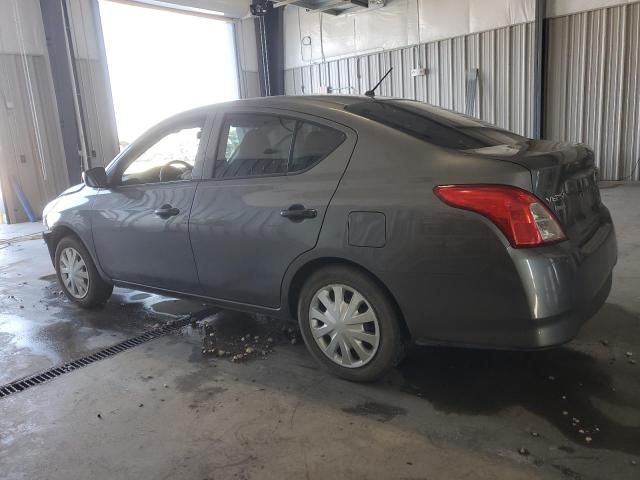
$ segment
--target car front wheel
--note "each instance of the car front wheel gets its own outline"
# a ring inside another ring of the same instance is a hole
[[[89,253],[79,240],[71,236],[63,237],[58,243],[55,252],[55,267],[58,280],[67,298],[82,307],[89,308],[104,304],[112,294],[113,286],[108,284],[101,278]]]
[[[385,291],[366,274],[356,269],[344,266],[330,266],[315,272],[303,286],[298,305],[298,319],[302,335],[306,345],[316,360],[336,375],[349,380],[363,382],[376,380],[401,360],[404,352],[404,341],[399,314]]]

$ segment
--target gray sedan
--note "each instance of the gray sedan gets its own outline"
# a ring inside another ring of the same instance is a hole
[[[297,320],[309,351],[323,365],[341,377],[358,381],[374,380],[400,361],[409,343],[533,350],[569,342],[609,295],[617,250],[612,218],[600,199],[592,151],[586,146],[531,140],[474,119],[414,101],[348,96],[306,96],[243,100],[189,111],[166,120],[135,141],[107,166],[86,170],[83,183],[64,192],[44,209],[45,238],[61,285],[68,298],[82,307],[94,307],[108,300],[114,285],[178,296],[198,298],[228,308]]]

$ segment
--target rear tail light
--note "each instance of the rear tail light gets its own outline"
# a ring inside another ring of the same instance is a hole
[[[534,195],[517,187],[498,185],[449,185],[435,187],[434,192],[442,201],[453,207],[471,211],[483,215],[494,223],[507,238],[512,246],[517,248],[541,246],[559,242],[568,239],[554,214]]]

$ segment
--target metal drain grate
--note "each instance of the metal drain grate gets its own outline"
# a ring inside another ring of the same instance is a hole
[[[0,398],[15,394],[53,379],[64,374],[68,373],[96,362],[105,359],[159,337],[177,330],[193,321],[194,316],[188,316],[171,322],[157,329],[152,330],[126,340],[86,356],[59,366],[53,367],[43,372],[36,374],[17,380],[5,385],[0,386]]]

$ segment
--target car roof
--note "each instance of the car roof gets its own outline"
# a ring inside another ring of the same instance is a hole
[[[367,96],[353,95],[285,95],[283,96],[275,96],[254,98],[252,99],[240,100],[237,102],[258,103],[267,106],[292,105],[290,104],[305,105],[311,105],[316,106],[324,104],[329,107],[334,107],[338,106],[343,107],[356,103],[370,101],[373,99]]]
[[[239,106],[252,107],[266,107],[299,110],[303,112],[306,108],[315,109],[328,109],[333,110],[338,109],[342,110],[349,105],[375,100],[367,96],[329,95],[299,95],[295,96],[284,95],[280,96],[260,97],[236,100],[203,106],[183,112],[174,117],[196,113],[204,113],[219,108]]]

